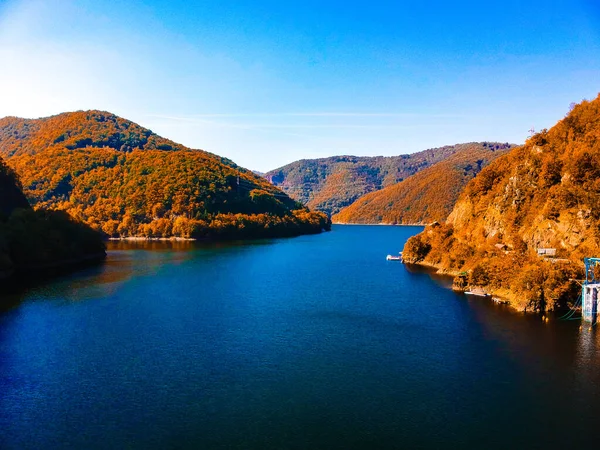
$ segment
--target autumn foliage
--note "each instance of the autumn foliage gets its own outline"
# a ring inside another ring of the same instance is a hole
[[[465,185],[493,160],[507,152],[513,145],[507,144],[482,142],[482,143],[459,144],[455,146],[455,153],[425,169],[418,172],[401,182],[363,196],[331,218],[336,223],[388,224],[419,224],[445,220],[451,211]]]
[[[389,157],[379,156],[373,157],[337,156],[326,158],[300,160],[269,172],[264,176],[292,197],[311,208],[331,215],[335,214],[364,195],[398,183],[414,174],[450,157],[469,144],[460,144],[430,149],[415,153]]]
[[[600,96],[592,101],[583,101],[552,128],[534,135],[522,146],[501,157],[482,170],[465,188],[446,223],[427,227],[424,232],[408,241],[405,250],[405,258],[411,262],[427,264],[448,272],[469,271],[472,284],[485,285],[493,292],[504,293],[521,306],[539,310],[563,307],[576,301],[579,287],[570,280],[581,276],[583,256],[600,256]],[[537,250],[541,248],[556,248],[558,253],[554,258],[539,257]],[[429,248],[422,252],[424,244]]]
[[[0,153],[6,157],[10,166],[19,174],[25,193],[35,208],[56,209],[64,211],[110,237],[142,236],[149,237],[254,237],[288,235],[318,232],[330,226],[326,215],[311,212],[263,179],[225,159],[201,150],[192,150],[161,137],[138,125],[109,113],[98,111],[81,111],[35,120],[11,118],[0,119]]]

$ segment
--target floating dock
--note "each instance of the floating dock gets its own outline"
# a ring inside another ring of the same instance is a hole
[[[402,256],[402,252],[400,252],[397,256],[389,254],[386,256],[386,260],[391,261],[398,261],[402,262],[403,261]]]

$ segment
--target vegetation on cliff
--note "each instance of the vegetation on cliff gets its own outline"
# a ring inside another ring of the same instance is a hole
[[[163,138],[136,124],[109,113],[98,111],[81,111],[35,120],[12,118],[0,119],[0,153],[21,178],[25,193],[35,208],[55,209],[64,211],[110,237],[144,236],[149,237],[252,237],[292,235],[319,232],[331,225],[323,213],[311,212],[273,186],[263,178],[237,166],[233,162],[201,150],[192,150]]]
[[[514,146],[507,144],[482,142],[455,145],[456,152],[439,162],[414,174],[401,182],[363,196],[331,218],[334,223],[391,224],[406,224],[427,223],[446,220],[464,187],[481,169]]]
[[[29,208],[30,206],[25,196],[22,191],[22,187],[17,175],[11,168],[6,165],[4,161],[0,157],[0,220],[6,220],[16,208]]]
[[[566,117],[549,130],[544,130],[528,139],[525,144],[493,162],[468,184],[445,224],[429,226],[420,234],[410,239],[405,246],[404,255],[407,262],[427,264],[449,272],[469,271],[470,284],[486,286],[489,291],[508,295],[517,306],[539,310],[561,308],[577,300],[578,286],[570,280],[581,276],[583,256],[600,256],[600,97],[575,106]],[[556,257],[549,259],[539,256],[537,250],[543,248],[556,248]]]
[[[0,279],[16,271],[56,267],[90,258],[100,258],[104,256],[105,250],[101,235],[82,223],[76,221],[64,212],[56,211],[32,210],[20,189],[20,183],[14,172],[0,158]]]
[[[327,158],[297,161],[266,173],[265,177],[292,197],[311,208],[332,215],[364,195],[395,184],[428,167],[451,156],[460,150],[460,146],[448,146],[426,150],[412,154],[389,157],[375,157],[337,156]]]

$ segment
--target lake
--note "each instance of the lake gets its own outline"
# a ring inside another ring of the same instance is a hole
[[[420,231],[421,227],[333,226],[333,232],[296,238],[214,244],[178,243],[110,244],[106,263],[4,295],[0,319],[0,449],[111,448],[357,449],[362,448],[562,448],[594,443],[600,396],[600,336],[577,321],[542,321],[539,317],[515,312],[486,300],[469,298],[448,290],[448,281],[385,259],[386,254],[399,252],[408,237]]]

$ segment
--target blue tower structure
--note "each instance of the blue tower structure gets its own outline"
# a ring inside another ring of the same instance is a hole
[[[584,321],[590,322],[595,326],[598,315],[598,304],[600,295],[600,258],[584,258],[585,270],[585,281],[582,290],[582,317]]]

